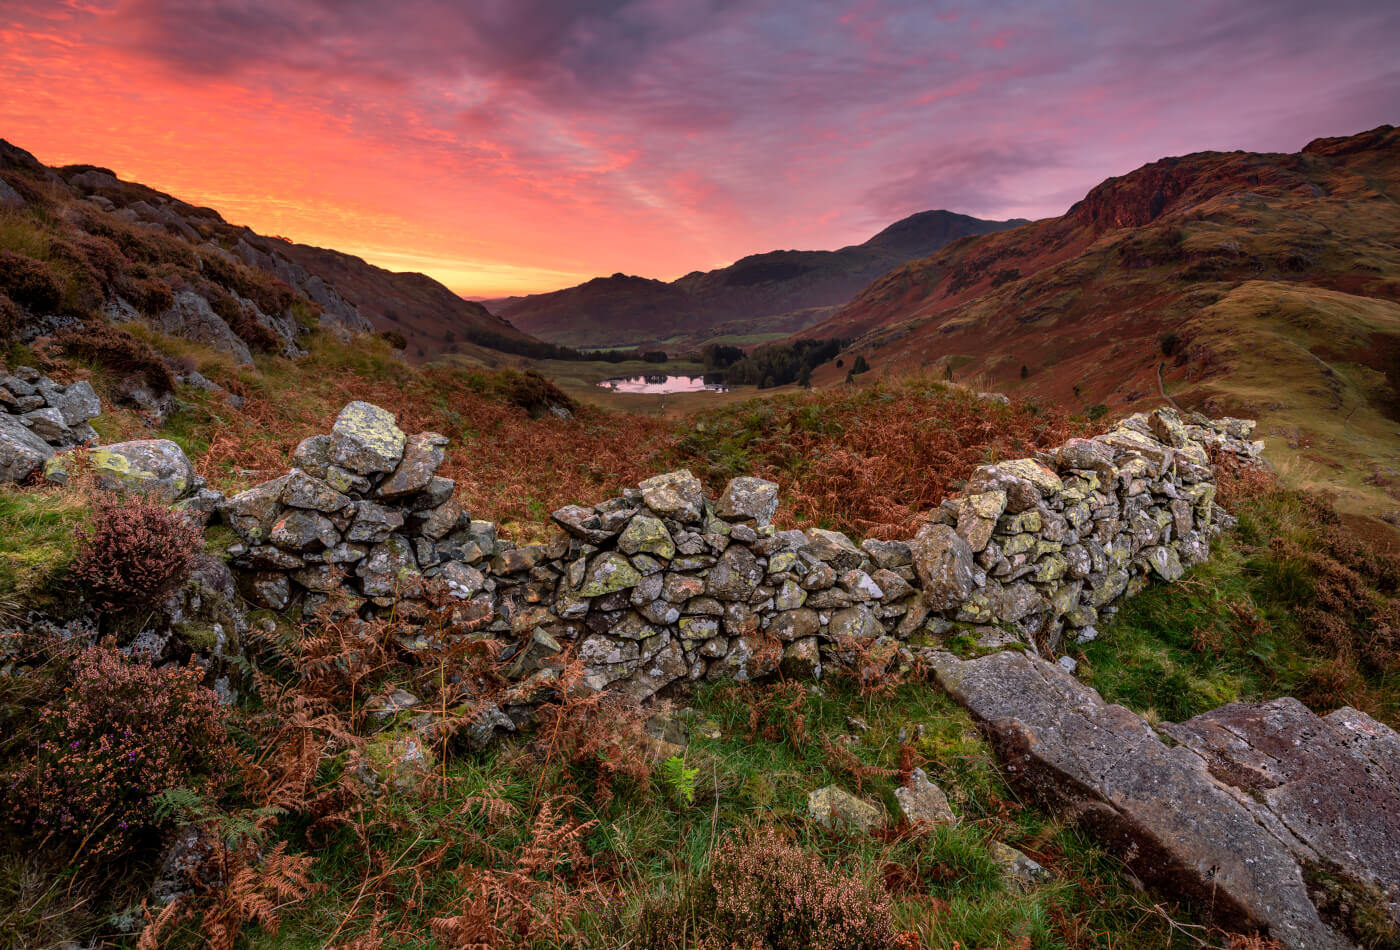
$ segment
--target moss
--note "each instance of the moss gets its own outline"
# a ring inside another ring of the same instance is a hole
[[[1400,934],[1388,911],[1388,901],[1383,891],[1373,883],[1356,879],[1335,866],[1310,862],[1304,865],[1304,878],[1311,898],[1322,918],[1348,935],[1358,946],[1374,950],[1400,950]]]

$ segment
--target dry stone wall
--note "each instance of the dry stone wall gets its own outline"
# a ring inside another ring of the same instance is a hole
[[[12,373],[0,369],[0,482],[19,482],[36,472],[59,449],[97,442],[97,434],[88,423],[102,412],[100,402],[89,382],[81,381],[64,386],[42,375],[32,367],[16,367]]]
[[[1170,408],[1128,418],[1104,436],[1072,441],[1048,454],[976,469],[961,497],[946,501],[910,541],[854,540],[828,529],[780,530],[772,523],[780,501],[775,482],[737,477],[714,499],[688,470],[662,474],[598,505],[562,507],[551,518],[560,529],[548,543],[517,545],[499,537],[496,524],[473,518],[454,497],[453,481],[437,475],[447,440],[436,433],[405,434],[389,412],[358,401],[345,407],[329,435],[308,438],[297,448],[292,472],[223,501],[221,514],[241,538],[229,551],[245,594],[262,607],[361,616],[384,610],[411,621],[446,600],[464,629],[501,638],[513,677],[546,686],[570,654],[584,661],[587,684],[644,699],[675,681],[724,678],[751,679],[775,673],[816,678],[829,662],[860,662],[868,671],[910,660],[916,648],[968,637],[987,649],[1016,642],[1034,651],[1054,650],[1067,635],[1086,642],[1117,601],[1157,578],[1170,581],[1208,554],[1211,538],[1229,517],[1215,504],[1211,451],[1254,460],[1263,446],[1249,441],[1253,422],[1183,417]]]

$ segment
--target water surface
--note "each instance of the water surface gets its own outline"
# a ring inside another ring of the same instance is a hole
[[[601,387],[618,393],[649,394],[662,394],[696,392],[704,391],[727,392],[729,388],[718,375],[688,375],[647,374],[609,379],[597,383]]]

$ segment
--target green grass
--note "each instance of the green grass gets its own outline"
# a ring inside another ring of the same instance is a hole
[[[74,528],[90,518],[90,508],[85,498],[78,492],[63,488],[24,489],[14,486],[0,486],[0,610],[8,603],[35,606],[46,603],[53,587],[71,560],[75,551]]]
[[[484,832],[501,868],[529,837],[529,824],[543,798],[568,787],[574,790],[573,817],[596,822],[585,843],[597,866],[611,870],[616,897],[574,920],[583,946],[616,946],[627,938],[645,902],[673,900],[703,874],[712,848],[731,830],[777,825],[832,864],[857,872],[874,886],[893,868],[902,868],[895,915],[900,928],[918,932],[929,947],[996,947],[1029,937],[1031,947],[1124,946],[1117,934],[1136,932],[1138,947],[1175,947],[1169,928],[1120,883],[1114,860],[1083,837],[1019,802],[1000,778],[991,753],[965,714],[934,687],[914,682],[882,696],[865,696],[848,684],[828,683],[804,693],[774,687],[701,686],[682,715],[692,734],[682,756],[698,772],[693,803],[688,805],[657,776],[647,788],[619,780],[612,800],[597,794],[590,770],[518,761],[511,746],[448,760],[449,794],[437,799],[395,792],[363,841],[350,831],[316,838],[318,895],[285,911],[279,935],[250,930],[245,946],[263,948],[313,947],[365,933],[374,898],[360,898],[367,849],[397,862],[380,893],[412,895],[415,907],[393,906],[394,922],[426,934],[430,918],[449,912],[463,894],[455,874],[439,872],[419,879],[410,870],[434,849],[448,848],[444,867],[493,865],[489,855],[464,843]],[[962,821],[925,836],[897,839],[825,832],[806,818],[806,794],[833,782],[855,792],[857,780],[840,761],[888,772],[864,779],[860,792],[896,815],[894,771],[899,763],[901,738],[909,741],[932,778],[946,789]],[[1054,881],[1024,889],[1004,879],[988,846],[997,839],[1031,852],[1054,871]],[[516,817],[492,830],[481,809],[462,804],[480,794],[506,800],[519,810]],[[285,823],[280,831],[301,849],[309,826],[304,820]],[[854,759],[837,761],[826,748],[840,743]],[[750,715],[759,708],[757,732],[750,732]],[[855,718],[869,726],[864,732],[851,729]]]

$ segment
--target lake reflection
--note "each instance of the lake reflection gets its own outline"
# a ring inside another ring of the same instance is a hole
[[[694,392],[704,391],[727,392],[729,389],[718,375],[686,375],[647,374],[642,375],[609,379],[598,383],[600,387],[621,393],[660,394]]]

